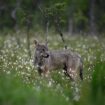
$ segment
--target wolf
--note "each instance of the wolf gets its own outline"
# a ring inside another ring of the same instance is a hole
[[[34,40],[35,48],[34,63],[35,66],[36,64],[39,74],[40,75],[45,74],[43,75],[48,75],[50,71],[54,70],[63,69],[66,76],[68,76],[72,81],[76,80],[77,76],[79,76],[82,81],[83,79],[83,63],[81,58],[80,55],[75,52],[72,51],[67,49],[62,50],[50,51],[46,45],[42,43],[40,43],[36,40]]]

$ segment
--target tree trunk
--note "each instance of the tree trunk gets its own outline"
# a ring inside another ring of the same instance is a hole
[[[46,37],[45,41],[47,47],[48,42],[48,38],[49,28],[49,21],[47,21],[46,24],[46,31],[45,36],[46,34],[45,39]]]
[[[18,26],[16,13],[17,11],[20,7],[20,0],[17,0],[16,3],[16,7],[12,10],[11,15],[11,17],[13,21],[13,26],[16,33],[16,38],[18,46],[20,47],[20,40],[18,34],[19,36],[19,27]]]
[[[68,25],[68,31],[71,36],[73,33],[73,19],[71,18],[69,18]]]
[[[90,33],[91,35],[95,35],[96,34],[96,30],[95,17],[95,0],[90,0],[90,15],[89,13],[90,17]]]
[[[63,33],[61,29],[59,19],[56,17],[54,20],[55,27],[60,36],[62,41],[64,44],[64,48],[67,49],[67,47],[64,37]]]
[[[70,35],[72,35],[74,30],[74,22],[73,18],[76,6],[75,8],[75,1],[73,0],[71,0],[69,5],[68,12],[69,10],[69,14],[68,27],[68,31]]]
[[[31,58],[31,54],[30,43],[30,30],[32,27],[32,18],[29,13],[26,21],[27,31],[27,49],[29,57]]]
[[[27,49],[29,57],[31,58],[31,54],[30,43],[30,36],[29,31],[31,30],[27,29]]]

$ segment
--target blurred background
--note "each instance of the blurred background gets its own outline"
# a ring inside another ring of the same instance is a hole
[[[54,21],[59,21],[60,25],[60,26],[64,31],[70,33],[68,34],[79,33],[88,33],[94,35],[102,33],[105,31],[104,29],[105,25],[105,9],[104,0],[0,0],[0,30],[10,29],[19,30],[27,26],[27,25],[36,31],[36,28],[44,29],[46,26],[46,22],[49,21],[49,27],[51,28],[55,27],[56,22]]]

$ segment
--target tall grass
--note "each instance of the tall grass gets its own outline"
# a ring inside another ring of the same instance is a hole
[[[7,36],[0,36],[0,105],[100,105],[98,104],[104,105],[105,103],[105,53],[104,55],[105,48],[104,41],[105,43],[105,38],[96,38],[79,36],[71,37],[66,36],[67,43],[69,48],[76,51],[80,53],[83,58],[84,62],[84,82],[78,81],[78,85],[77,85],[74,90],[74,87],[72,87],[72,83],[59,69],[59,72],[57,71],[52,72],[50,77],[48,78],[39,77],[39,76],[36,69],[33,65],[33,56],[31,58],[31,60],[28,56],[27,46],[26,42],[25,33],[20,33],[23,34],[20,41],[21,43],[21,47],[19,47],[15,37],[15,34],[12,36],[8,34]],[[51,49],[62,49],[63,45],[59,37],[55,36],[48,37],[49,43],[50,50]],[[34,54],[34,46],[31,42],[31,49],[32,55]],[[34,36],[37,37],[41,40],[43,40],[43,36]],[[77,95],[78,97],[78,94],[80,98],[78,100],[74,100]],[[76,90],[79,90],[79,93],[76,93]],[[31,40],[32,43],[33,41],[33,35]],[[74,95],[75,92],[75,96]]]
[[[97,62],[94,66],[94,70],[92,76],[91,82],[89,83],[85,81],[84,81],[81,91],[81,97],[79,101],[79,104],[81,104],[81,103],[85,105],[104,105],[105,103],[105,62],[97,61]]]

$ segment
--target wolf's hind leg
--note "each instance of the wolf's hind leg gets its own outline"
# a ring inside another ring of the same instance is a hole
[[[69,77],[71,81],[75,81],[75,75],[74,71],[70,68],[67,69],[67,74]]]
[[[79,74],[82,81],[83,79],[83,67],[80,67],[80,71]]]

